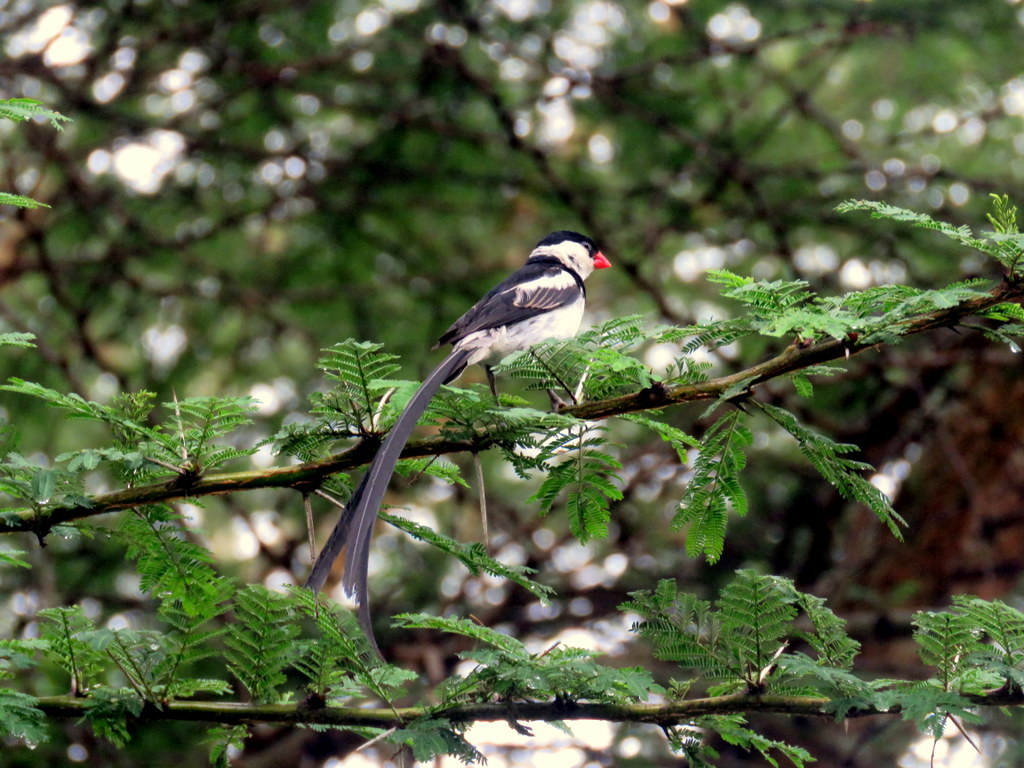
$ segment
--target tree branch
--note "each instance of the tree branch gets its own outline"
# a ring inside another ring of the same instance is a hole
[[[601,419],[632,412],[666,407],[687,402],[719,398],[727,391],[745,382],[750,389],[790,373],[880,347],[881,343],[863,342],[853,338],[840,340],[829,339],[808,345],[792,344],[775,357],[744,370],[696,384],[668,388],[656,385],[647,389],[614,398],[582,404],[564,409],[564,413],[583,419]],[[987,296],[969,300],[953,307],[935,311],[907,321],[903,337],[943,328],[952,328],[968,317],[1004,303],[1019,303],[1024,296],[1024,286],[1003,282]]]
[[[42,538],[54,525],[139,505],[265,488],[314,488],[330,475],[368,463],[375,453],[375,441],[364,441],[351,448],[318,461],[273,469],[211,474],[199,477],[176,477],[165,482],[123,489],[93,496],[89,505],[57,506],[38,512],[31,509],[9,509],[0,511],[0,533],[33,532]],[[581,419],[597,420],[639,411],[660,409],[690,402],[717,399],[730,390],[744,384],[749,390],[785,375],[822,363],[848,357],[882,345],[849,338],[844,340],[828,339],[806,345],[794,343],[774,357],[746,369],[700,383],[669,387],[660,384],[625,395],[566,407],[561,412]],[[1020,303],[1024,295],[1024,285],[1003,282],[986,296],[973,299],[908,320],[905,324],[904,337],[944,328],[952,328],[966,318],[1003,303]],[[496,443],[486,430],[479,430],[472,438],[460,439],[438,436],[408,442],[400,458],[413,458],[483,450]]]
[[[137,719],[145,721],[183,720],[232,724],[262,723],[327,725],[338,727],[370,727],[386,729],[403,726],[421,717],[437,717],[460,723],[515,720],[520,721],[600,720],[621,723],[641,723],[668,727],[687,723],[701,716],[756,712],[828,718],[834,719],[833,700],[827,697],[744,693],[692,699],[665,704],[633,704],[577,703],[564,701],[466,704],[447,708],[429,707],[410,707],[404,708],[312,707],[305,704],[249,704],[237,702],[197,701],[171,701],[158,705],[146,703]],[[86,715],[86,698],[71,696],[39,697],[35,705],[50,718],[80,718]],[[987,694],[965,694],[964,698],[977,706],[1024,706],[1024,693],[1000,691]],[[845,717],[892,716],[902,714],[899,706],[883,710],[872,707],[849,709]]]

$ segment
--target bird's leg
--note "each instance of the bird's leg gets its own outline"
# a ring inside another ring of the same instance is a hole
[[[500,404],[500,402],[496,387],[496,379],[491,364],[485,364],[484,367],[490,389],[494,398],[496,404]]]
[[[481,518],[483,542],[487,552],[491,552],[489,536],[488,516],[486,495],[482,465],[479,454],[473,451],[473,459],[479,498],[479,505]]]

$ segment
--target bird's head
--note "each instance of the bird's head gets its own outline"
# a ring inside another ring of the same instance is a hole
[[[540,256],[554,257],[585,279],[596,269],[608,268],[612,265],[599,249],[591,238],[574,231],[560,230],[551,233],[539,241],[531,254],[531,258]]]

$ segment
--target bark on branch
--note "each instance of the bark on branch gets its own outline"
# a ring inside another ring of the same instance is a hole
[[[181,720],[233,724],[265,723],[288,724],[306,723],[339,727],[372,727],[385,729],[401,727],[421,717],[438,717],[461,723],[492,721],[556,721],[594,719],[610,722],[651,724],[666,727],[688,723],[701,716],[757,712],[835,718],[831,699],[825,697],[745,693],[685,700],[668,704],[628,704],[576,703],[563,701],[465,704],[448,708],[426,707],[389,708],[313,707],[302,704],[251,704],[236,702],[194,701],[172,701],[158,705],[147,703],[138,718],[145,721]],[[86,713],[86,699],[72,696],[54,696],[37,699],[36,706],[50,718],[82,718]],[[975,706],[1024,706],[1024,694],[1001,691],[989,694],[964,695]],[[864,707],[850,710],[846,717],[893,716],[901,714],[900,707],[882,709]]]

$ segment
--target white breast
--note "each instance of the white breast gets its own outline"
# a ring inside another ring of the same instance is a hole
[[[584,313],[585,301],[582,294],[577,301],[563,307],[542,313],[530,319],[509,327],[479,331],[463,338],[454,346],[459,349],[476,350],[469,360],[467,364],[474,364],[488,360],[496,361],[515,351],[526,349],[533,345],[546,340],[570,338],[577,333]]]

